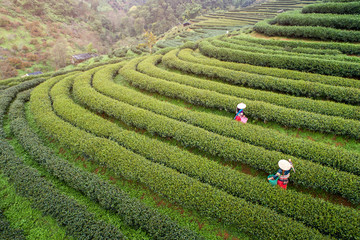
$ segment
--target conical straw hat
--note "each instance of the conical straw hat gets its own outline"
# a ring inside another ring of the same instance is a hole
[[[281,169],[285,171],[289,170],[291,169],[291,165],[290,162],[286,161],[288,160],[283,160],[283,159],[279,161],[278,164]]]
[[[246,108],[246,105],[243,103],[239,103],[237,106],[238,109],[242,109]]]

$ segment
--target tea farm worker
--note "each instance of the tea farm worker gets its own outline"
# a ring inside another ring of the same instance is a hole
[[[238,116],[242,117],[243,115],[244,117],[244,113],[243,111],[246,107],[247,106],[243,103],[239,103],[237,106],[236,111],[236,115],[234,119]]]
[[[290,161],[285,160],[281,160],[278,162],[279,168],[279,169],[276,174],[272,177],[269,179],[275,179],[276,177],[280,177],[279,178],[277,182],[277,185],[286,190],[288,182],[288,178],[290,177],[290,172],[291,168],[295,171],[293,167],[293,165],[291,159],[288,160]]]

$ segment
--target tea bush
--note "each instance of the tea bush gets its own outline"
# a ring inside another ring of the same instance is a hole
[[[289,26],[271,25],[275,23],[272,19],[271,21],[265,20],[255,24],[254,29],[257,32],[262,33],[268,36],[282,36],[294,38],[309,38],[327,41],[355,42],[359,42],[360,36],[360,32],[351,30],[343,30],[337,29],[318,26]]]
[[[226,68],[239,71],[246,72],[255,73],[260,75],[264,75],[282,78],[286,78],[296,80],[302,80],[311,82],[315,82],[329,85],[347,87],[356,88],[360,88],[360,81],[353,79],[322,75],[291,70],[273,68],[257,66],[246,64],[231,62],[221,61],[214,58],[207,57],[193,51],[184,49],[178,52],[177,56],[184,61],[198,63],[203,65],[207,65]]]
[[[357,44],[350,43],[330,42],[316,42],[294,41],[284,41],[280,40],[268,39],[255,38],[244,35],[238,35],[234,37],[234,39],[238,39],[263,45],[268,45],[288,47],[296,48],[297,47],[305,47],[317,49],[333,49],[341,51],[342,53],[349,54],[356,54],[356,55],[360,54],[360,46]]]
[[[115,212],[121,216],[128,225],[136,228],[140,228],[148,232],[155,239],[179,239],[183,237],[187,239],[201,239],[201,237],[190,231],[180,227],[174,222],[167,217],[147,207],[137,200],[128,196],[127,194],[94,174],[84,171],[53,154],[52,150],[44,146],[42,142],[36,134],[32,131],[27,123],[24,111],[24,103],[28,96],[24,95],[19,97],[11,106],[9,113],[11,120],[11,129],[22,145],[37,162],[42,165],[52,174],[68,185],[81,192],[91,199],[96,201],[104,208]],[[73,77],[61,81],[71,81]]]
[[[292,26],[320,26],[346,30],[360,30],[360,19],[358,15],[348,15],[324,14],[310,13],[306,14],[296,13],[287,13],[276,16],[275,20],[277,24],[281,25]],[[360,3],[358,8],[360,9]],[[308,5],[308,7],[312,5]]]
[[[332,2],[330,1],[325,3],[311,4],[308,5],[302,8],[302,13],[308,14],[309,13],[321,13],[342,14],[352,14],[357,15],[355,14],[360,14],[360,1],[351,1],[347,2],[346,0],[344,1],[340,1],[336,2],[336,1]]]
[[[325,236],[321,235],[315,230],[306,227],[302,224],[280,215],[263,207],[251,204],[239,198],[234,197],[203,183],[179,173],[162,165],[153,163],[134,153],[105,138],[99,138],[82,130],[78,129],[58,118],[51,110],[51,104],[48,94],[49,89],[55,82],[48,81],[40,87],[36,88],[32,94],[30,104],[36,120],[43,128],[61,142],[69,146],[73,149],[93,156],[99,162],[115,170],[118,174],[130,179],[144,183],[156,191],[187,207],[191,207],[208,216],[217,218],[221,217],[223,221],[229,224],[234,224],[252,235],[264,236],[264,238],[275,237],[282,237],[283,233],[296,239],[299,235],[303,239],[325,238]],[[275,215],[277,219],[276,224],[276,231],[274,228],[274,223],[270,221]],[[73,89],[76,89],[76,81]],[[288,225],[292,226],[291,231]],[[249,218],[254,220],[249,222]]]
[[[250,145],[228,138],[191,126],[146,111],[126,105],[120,102],[116,103],[108,100],[106,106],[102,109],[108,109],[107,113],[113,116],[122,107],[122,114],[117,113],[117,117],[129,125],[133,125],[139,128],[146,128],[149,132],[158,134],[163,137],[173,137],[184,145],[196,147],[204,151],[232,161],[241,161],[258,169],[264,170],[270,173],[272,166],[276,165],[277,159],[287,159],[291,156],[284,156],[276,152],[270,151]],[[222,100],[216,102],[216,94],[209,93],[209,91],[198,90],[172,83],[166,83],[166,81],[146,76],[135,71],[135,67],[141,59],[132,61],[121,69],[120,73],[135,86],[153,92],[157,92],[166,96],[181,98],[189,102],[197,104],[201,102],[209,107],[219,104]],[[329,183],[325,185],[324,178],[326,182],[334,180],[333,175],[329,172],[333,172],[328,168],[322,170],[323,166],[318,166],[321,173],[323,179],[312,178],[308,185],[315,187],[320,187],[326,190],[336,192],[345,190],[346,186],[341,187],[335,183],[330,187]],[[227,106],[221,106],[224,108],[230,109],[240,101],[230,101],[224,99],[223,101]],[[293,179],[302,183],[309,181],[309,178],[303,178],[298,175]],[[346,192],[348,196],[356,202],[352,189]],[[304,163],[305,168],[303,173],[309,174],[309,165],[305,167]],[[107,106],[110,106],[110,102],[117,110],[112,110]],[[264,103],[257,109],[266,108]],[[343,172],[339,173],[340,175],[348,173]],[[355,180],[359,176],[353,176]],[[198,96],[201,91],[201,97]],[[225,149],[221,146],[227,146]],[[142,118],[139,114],[143,114]],[[358,186],[353,187],[358,188]]]
[[[152,57],[145,60],[139,64],[138,69],[146,74],[157,77],[202,89],[212,90],[213,91],[228,95],[240,97],[245,99],[261,101],[284,107],[317,113],[332,116],[338,116],[351,119],[360,120],[360,107],[327,101],[315,100],[307,98],[290,96],[288,95],[258,90],[235,86],[188,76],[184,75],[179,75],[167,72],[157,68],[153,65],[161,58],[157,57]],[[200,65],[187,62],[181,60],[175,56],[175,52],[171,52],[163,57],[163,63],[168,66],[173,68],[180,69],[183,71],[189,71],[189,69],[193,69]],[[211,72],[212,67],[206,67],[203,72]],[[209,71],[205,70],[208,68]]]
[[[287,192],[283,191],[279,188],[272,191],[268,183],[254,178],[250,178],[245,174],[239,173],[201,157],[180,149],[146,137],[140,134],[135,134],[125,130],[120,130],[115,124],[103,119],[95,114],[74,103],[70,98],[71,81],[62,81],[54,86],[51,91],[54,109],[60,116],[74,125],[91,132],[99,136],[113,139],[127,148],[148,158],[176,169],[188,175],[202,180],[202,181],[215,186],[228,192],[236,196],[242,197],[249,201],[260,203],[265,206],[270,206],[280,212],[299,220],[303,221],[325,233],[331,233],[335,235],[354,234],[352,229],[358,229],[353,223],[358,222],[356,211],[349,213],[348,209],[344,208],[295,192]],[[108,94],[108,90],[115,87],[117,92],[121,95],[134,99],[134,96],[128,96],[128,92],[118,90],[115,83],[108,85],[114,73],[114,67],[108,67],[97,72],[93,79],[93,84],[100,91],[104,91]],[[337,219],[331,227],[327,227],[333,221],[328,218],[329,209],[334,209],[335,212],[344,212],[345,216],[344,220]],[[317,216],[324,216],[324,221],[320,222],[313,219],[314,215],[308,216],[301,211],[313,211],[307,208],[317,206]],[[101,94],[92,89],[88,89],[88,94],[97,102],[102,102]],[[147,105],[155,105],[145,99],[139,94],[141,101],[146,100]],[[266,192],[267,197],[270,190],[274,195],[270,198],[263,196]],[[86,80],[85,75],[83,80],[78,79],[84,84]],[[292,199],[291,201],[287,200],[285,204],[281,199]],[[299,205],[295,204],[295,200],[303,203]],[[301,210],[293,206],[302,206]],[[256,186],[257,191],[249,190],[254,188]],[[339,224],[346,220],[347,224]],[[87,77],[89,80],[91,76],[89,73]],[[293,211],[288,211],[290,207]]]
[[[332,75],[344,77],[360,77],[360,67],[358,63],[326,60],[323,60],[293,56],[260,53],[229,49],[224,47],[216,47],[206,40],[199,43],[199,48],[202,54],[222,60],[233,62],[246,63],[261,66],[281,68],[293,70],[310,72],[328,75]]]
[[[54,186],[41,176],[41,175],[36,169],[26,166],[21,159],[17,158],[12,147],[2,139],[0,141],[0,165],[3,172],[12,182],[17,191],[23,196],[31,200],[34,207],[42,211],[44,215],[49,215],[56,219],[60,224],[65,226],[68,233],[73,236],[79,238],[83,237],[84,238],[101,239],[105,238],[126,239],[115,227],[102,221],[96,220],[94,215],[88,212],[86,208],[67,196],[59,192]]]

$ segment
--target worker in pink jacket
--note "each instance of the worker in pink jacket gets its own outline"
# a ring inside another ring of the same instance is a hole
[[[246,123],[247,122],[248,118],[246,118],[244,114],[244,110],[246,107],[247,106],[243,103],[239,103],[237,106],[236,110],[236,114],[234,118],[235,120],[240,121],[243,123]]]

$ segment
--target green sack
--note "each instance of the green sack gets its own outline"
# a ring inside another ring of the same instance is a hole
[[[269,180],[269,183],[274,186],[278,185],[277,184],[278,177],[273,180]],[[275,175],[269,175],[267,178],[273,177]]]

